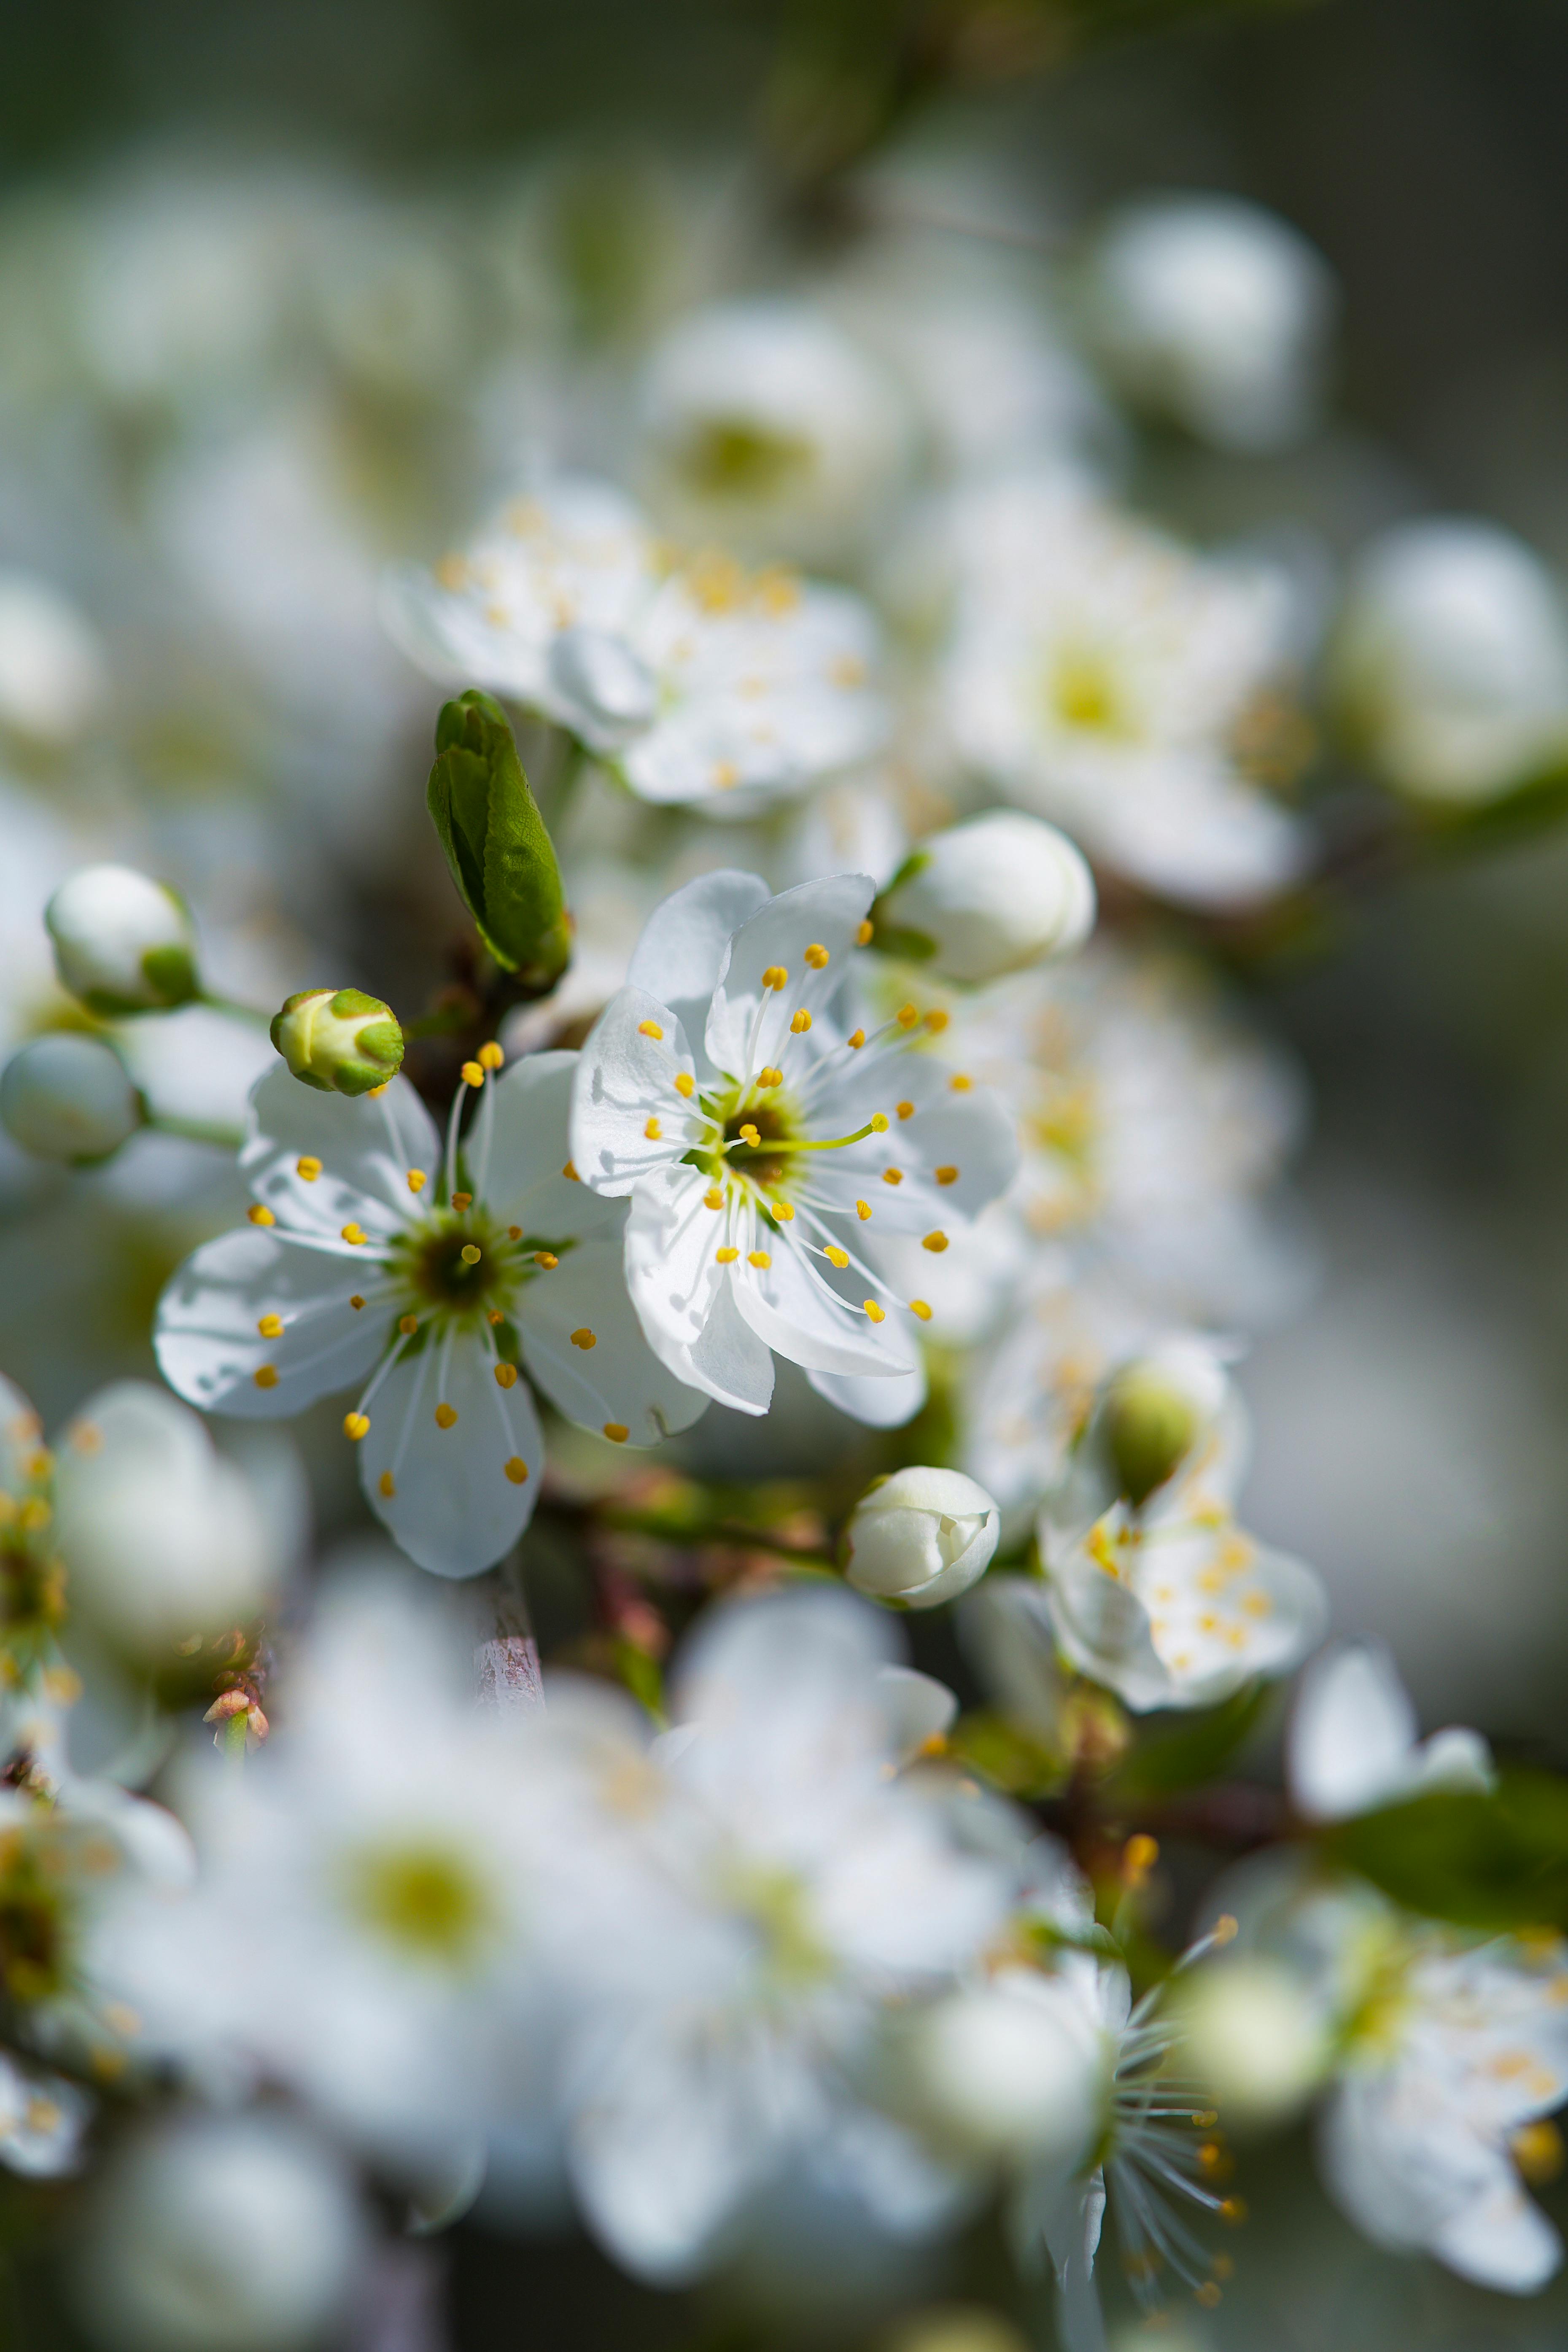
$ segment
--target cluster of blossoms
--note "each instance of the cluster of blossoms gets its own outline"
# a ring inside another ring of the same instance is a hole
[[[1226,2137],[1314,2115],[1324,2185],[1367,2238],[1510,2293],[1542,2285],[1562,2251],[1539,2204],[1568,2086],[1567,1790],[1455,1728],[1425,1742],[1391,1659],[1362,1642],[1331,1648],[1319,1574],[1243,1524],[1247,1348],[1310,1289],[1315,1254],[1284,1188],[1306,1088],[1218,975],[1316,921],[1332,884],[1319,753],[1355,761],[1390,840],[1538,805],[1568,747],[1568,619],[1543,564],[1490,525],[1428,520],[1368,536],[1342,582],[1302,529],[1193,544],[1124,493],[1140,419],[1215,453],[1301,451],[1322,428],[1334,290],[1325,264],[1285,225],[1228,198],[1150,201],[1100,223],[1053,298],[1005,256],[887,224],[768,298],[722,296],[710,191],[640,186],[684,258],[592,341],[555,165],[487,213],[462,280],[433,224],[279,176],[87,214],[60,299],[91,310],[85,407],[122,464],[158,443],[147,641],[168,632],[166,728],[263,762],[289,818],[205,838],[169,808],[118,832],[87,782],[142,738],[129,627],[21,574],[0,576],[0,1270],[17,1300],[12,1362],[64,1433],[0,1381],[0,2167],[61,2184],[73,2318],[110,2352],[302,2352],[348,2331],[408,2230],[580,2223],[638,2282],[748,2293],[803,2243],[830,2300],[846,2245],[895,2266],[997,2216],[1023,2277],[1051,2275],[1066,2352],[1102,2352],[1103,2230],[1139,2306],[1220,2300],[1242,2211]],[[380,403],[436,485],[460,429],[494,511],[433,562],[452,517],[355,493],[333,456]],[[396,779],[443,683],[421,851]],[[1218,1854],[1184,1930],[1154,1833]],[[1280,1791],[1245,1741],[1297,1669]],[[300,342],[312,388],[244,403]],[[210,735],[188,669],[208,665],[227,701]],[[292,985],[345,964],[370,985]]]

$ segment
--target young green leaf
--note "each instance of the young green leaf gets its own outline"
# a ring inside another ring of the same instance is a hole
[[[436,732],[437,757],[429,777],[426,803],[458,890],[492,956],[530,993],[543,993],[557,981],[571,959],[570,929],[554,848],[530,790],[505,714],[489,695],[472,688],[440,709]]]

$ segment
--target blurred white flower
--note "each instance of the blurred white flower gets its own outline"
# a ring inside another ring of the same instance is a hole
[[[365,1496],[404,1549],[437,1575],[472,1576],[499,1560],[531,1517],[544,1452],[530,1381],[567,1416],[622,1444],[649,1444],[697,1417],[704,1402],[655,1360],[627,1299],[619,1229],[626,1214],[577,1181],[568,1159],[567,1112],[575,1055],[533,1055],[496,1076],[500,1049],[485,1048],[485,1063],[466,1065],[444,1144],[407,1080],[355,1098],[308,1089],[278,1066],[252,1090],[250,1134],[240,1159],[258,1198],[248,1225],[199,1249],[165,1290],[154,1336],[161,1368],[175,1391],[204,1408],[244,1416],[295,1414],[321,1395],[362,1385],[343,1431],[358,1446]],[[464,1136],[461,1109],[470,1089],[481,1093],[478,1116]]]
[[[63,1031],[37,1038],[21,1046],[0,1072],[0,1122],[14,1142],[34,1157],[89,1165],[115,1152],[142,1125],[143,1108],[121,1059],[104,1038]]]
[[[908,1004],[872,1031],[847,1027],[841,995],[874,892],[865,877],[842,876],[772,897],[757,877],[723,871],[702,877],[666,901],[643,931],[626,987],[611,1003],[584,1048],[574,1097],[573,1158],[586,1185],[632,1201],[626,1242],[626,1280],[651,1347],[681,1379],[746,1412],[765,1412],[773,1390],[772,1349],[805,1367],[815,1387],[858,1417],[908,1419],[921,1399],[911,1328],[889,1321],[884,1302],[925,1320],[927,1302],[902,1297],[867,1265],[856,1236],[872,1222],[920,1236],[928,1255],[946,1251],[948,1222],[968,1220],[1008,1182],[1016,1148],[1001,1108],[931,1055],[910,1049],[947,1022]],[[867,1389],[883,1381],[895,1390],[884,1406]]]
[[[1489,1747],[1478,1732],[1463,1727],[1448,1727],[1420,1743],[1415,1713],[1388,1652],[1376,1643],[1351,1642],[1326,1652],[1309,1664],[1297,1692],[1287,1744],[1287,1774],[1292,1801],[1299,1811],[1313,1821],[1340,1820],[1436,1789],[1489,1789],[1495,1780]]]
[[[641,390],[643,455],[652,497],[675,529],[689,538],[719,537],[757,554],[829,562],[858,546],[899,485],[910,455],[910,420],[896,383],[829,315],[796,299],[744,300],[696,312],[670,328],[648,361]]]
[[[0,571],[0,730],[51,749],[68,745],[81,736],[99,713],[108,685],[104,655],[96,633],[65,595],[44,582],[22,573]]]
[[[1266,1954],[1243,1954],[1220,1959],[1193,1971],[1179,1989],[1173,2012],[1180,2027],[1183,2063],[1233,2128],[1278,2128],[1301,2110],[1326,2077],[1332,2052],[1331,2027],[1322,2004],[1299,1972]]]
[[[877,1483],[858,1503],[845,1529],[843,1560],[847,1581],[868,1597],[923,1610],[955,1599],[982,1578],[995,1550],[1000,1532],[999,1514],[992,1497],[972,1479],[956,1471],[910,1465]]]
[[[1089,2027],[1079,2004],[1060,1999],[1060,1980],[1028,1969],[1005,1967],[979,1983],[963,1987],[920,2011],[899,2054],[908,2071],[903,2089],[939,2139],[951,2139],[962,2154],[995,2162],[1040,2164],[1070,2172],[1088,2158],[1103,2127],[1109,2095],[1107,2054],[1101,2035]]]
[[[74,2171],[80,2161],[83,2139],[91,2111],[91,2100],[78,2085],[61,2076],[22,2066],[7,2053],[0,2049],[0,2165],[27,2179],[51,2179]]]
[[[283,2111],[259,2110],[232,2115],[182,2114],[142,2126],[119,2147],[91,2204],[68,2276],[70,2296],[94,2339],[113,2352],[304,2352],[342,2318],[369,2250],[370,2225],[345,2165],[324,2142]]]
[[[1081,297],[1092,347],[1121,391],[1223,449],[1263,452],[1302,439],[1319,421],[1339,292],[1327,264],[1305,237],[1276,215],[1231,195],[1174,195],[1137,201],[1113,215],[1098,233],[1085,266]]]
[[[1430,519],[1397,526],[1364,548],[1351,577],[1331,650],[1331,681],[1351,743],[1384,780],[1417,799],[1449,804],[1485,802],[1568,758],[1568,614],[1560,585],[1533,551],[1513,534],[1482,520]]]
[[[645,801],[703,803],[709,814],[738,816],[871,756],[886,736],[889,714],[873,681],[881,649],[871,610],[849,592],[804,582],[777,568],[749,576],[729,557],[708,552],[673,568],[630,503],[606,486],[566,477],[510,502],[464,553],[444,558],[432,573],[407,564],[387,572],[382,614],[394,639],[429,674],[450,682],[477,683],[534,709],[572,732]]]
[[[195,933],[188,909],[171,887],[125,866],[103,864],[78,869],[54,892],[44,913],[61,985],[99,1014],[110,1015],[165,1009],[185,1003],[198,992]]]
[[[964,494],[951,509],[958,582],[954,627],[942,674],[942,704],[958,753],[1015,802],[1065,826],[1090,854],[1159,895],[1204,907],[1243,907],[1270,897],[1305,871],[1310,849],[1301,824],[1247,772],[1291,740],[1292,593],[1284,576],[1256,563],[1201,557],[1049,473],[1002,479]]]
[[[900,949],[941,977],[968,983],[984,982],[1052,958],[1071,955],[1085,944],[1096,917],[1093,878],[1079,851],[1058,829],[1017,812],[995,811],[921,840],[877,902],[877,921],[913,939]]]

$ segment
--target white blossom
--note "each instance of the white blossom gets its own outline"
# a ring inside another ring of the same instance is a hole
[[[1079,853],[1057,829],[1017,813],[997,811],[921,840],[879,900],[879,919],[925,942],[933,973],[963,982],[983,982],[1081,948],[1094,924],[1096,906],[1093,880]]]
[[[621,1444],[649,1444],[695,1418],[704,1404],[649,1352],[627,1299],[619,1229],[625,1213],[577,1181],[568,1159],[567,1107],[575,1056],[552,1053],[526,1057],[498,1076],[492,1061],[467,1066],[443,1143],[408,1081],[353,1099],[304,1087],[278,1067],[256,1085],[242,1163],[257,1198],[248,1226],[203,1246],[174,1278],[160,1307],[156,1335],[160,1366],[176,1391],[205,1409],[241,1415],[292,1415],[321,1396],[354,1387],[361,1392],[342,1425],[359,1449],[361,1481],[371,1506],[410,1556],[437,1575],[471,1576],[499,1560],[531,1517],[544,1451],[531,1381],[566,1416]],[[465,1136],[461,1106],[476,1088],[480,1107]]]
[[[34,1157],[89,1164],[110,1156],[142,1125],[142,1105],[122,1062],[107,1040],[76,1032],[48,1034],[20,1047],[0,1072],[0,1119],[11,1139]]]
[[[172,888],[126,866],[105,864],[82,868],[61,884],[49,901],[45,919],[52,940],[61,984],[100,1013],[110,1014],[162,1009],[187,1002],[197,992],[195,936],[188,910]]]
[[[1479,1734],[1465,1727],[1449,1727],[1419,1743],[1415,1710],[1386,1650],[1371,1643],[1348,1643],[1324,1652],[1308,1665],[1297,1691],[1287,1746],[1287,1769],[1292,1801],[1303,1815],[1321,1822],[1344,1819],[1431,1790],[1485,1790],[1494,1783],[1490,1749]]]
[[[957,1598],[983,1576],[999,1541],[1000,1523],[995,1503],[974,1481],[955,1471],[911,1465],[874,1485],[856,1507],[845,1530],[843,1560],[847,1581],[868,1597],[924,1610]]]
[[[947,1250],[949,1223],[964,1223],[1006,1185],[1016,1158],[1011,1129],[997,1105],[921,1045],[948,1020],[907,1003],[884,1023],[851,1026],[842,995],[874,892],[865,877],[841,877],[771,896],[757,877],[721,871],[676,892],[645,928],[626,986],[606,1008],[584,1048],[573,1108],[573,1160],[589,1188],[632,1200],[626,1240],[626,1281],[650,1346],[679,1378],[742,1412],[764,1412],[773,1391],[772,1350],[805,1366],[815,1386],[861,1419],[907,1419],[921,1401],[915,1336],[930,1307],[896,1290],[867,1263],[861,1237],[886,1229],[917,1236],[929,1257]]]

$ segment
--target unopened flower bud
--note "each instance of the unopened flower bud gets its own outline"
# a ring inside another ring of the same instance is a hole
[[[184,2116],[142,2129],[119,2147],[91,2208],[80,2260],[72,2266],[72,2295],[94,2339],[120,2352],[285,2352],[333,2339],[368,2247],[365,2218],[342,2161],[302,2125],[278,2112]]]
[[[45,913],[61,984],[96,1013],[107,1016],[165,1010],[188,1003],[199,993],[195,935],[187,910],[173,889],[132,868],[106,864],[83,868],[67,878],[51,898]]]
[[[1019,812],[996,811],[925,839],[905,862],[873,910],[874,940],[885,951],[928,961],[932,972],[963,982],[979,983],[1081,948],[1096,919],[1096,893],[1089,867],[1075,845],[1054,826]]]
[[[1184,2066],[1233,2127],[1245,2128],[1280,2125],[1307,2102],[1324,2072],[1330,2053],[1324,2019],[1299,1975],[1280,1963],[1262,1957],[1238,1957],[1199,1968],[1180,1981],[1173,1995],[1173,2012],[1181,2023]]]
[[[1211,1351],[1194,1343],[1173,1339],[1122,1364],[1106,1383],[1095,1418],[1096,1432],[1119,1491],[1139,1507],[1171,1477],[1215,1423],[1226,1398],[1225,1374]]]
[[[994,1553],[1000,1535],[1000,1513],[994,1501],[976,1482],[955,1471],[912,1465],[874,1485],[856,1506],[844,1537],[843,1561],[848,1583],[868,1596],[915,1609],[930,1608],[955,1598],[980,1580]]]
[[[357,989],[321,989],[301,992],[288,999],[270,1024],[271,1040],[295,1077],[318,1089],[356,1097],[385,1083],[400,1069],[405,1043],[400,1024],[386,1004]]]
[[[1052,1982],[1021,1971],[1010,1971],[936,2001],[914,2021],[907,2049],[908,2081],[921,2118],[942,2137],[972,2155],[1000,2161],[1058,2162],[1067,2168],[1088,2149],[1102,2120],[1110,2084],[1104,2046],[1076,2015]]]
[[[89,1164],[114,1152],[142,1125],[142,1110],[138,1094],[118,1056],[101,1038],[64,1031],[40,1037],[21,1047],[0,1074],[0,1120],[15,1142],[37,1158]]]

